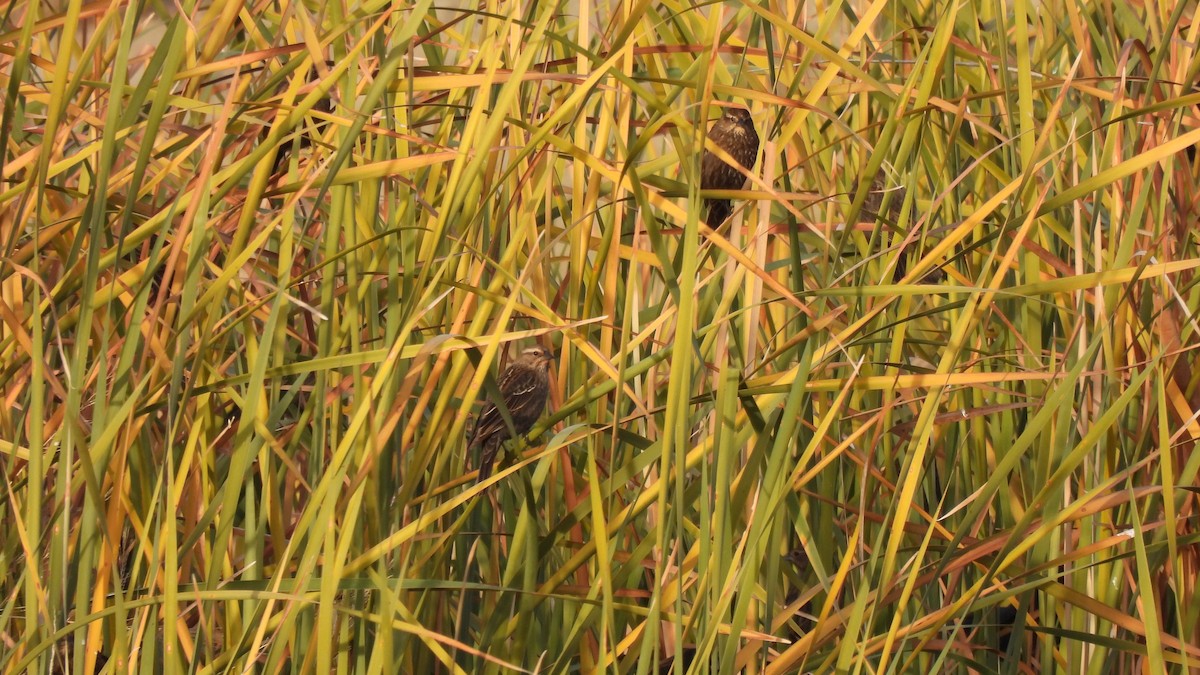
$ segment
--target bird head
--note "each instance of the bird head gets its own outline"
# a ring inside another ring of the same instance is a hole
[[[531,366],[543,369],[547,369],[556,356],[550,349],[540,346],[533,346],[522,351],[519,360]]]
[[[750,113],[748,109],[740,107],[729,107],[725,109],[723,116],[725,120],[743,126],[752,126],[753,122]]]

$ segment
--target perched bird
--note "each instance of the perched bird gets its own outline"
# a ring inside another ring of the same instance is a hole
[[[682,654],[682,662],[676,667],[674,653],[666,654],[658,665],[657,672],[660,675],[671,675],[673,668],[675,673],[684,673],[688,670],[695,658],[697,650],[696,646],[685,646],[681,648]]]
[[[879,218],[885,194],[888,190],[882,172],[872,181],[861,209],[862,214],[868,218],[875,219]],[[900,216],[901,207],[905,197],[905,190],[902,186],[895,193],[890,201],[888,212],[886,216],[893,225]],[[860,183],[857,179],[853,184],[850,195],[851,199],[858,190]]]
[[[860,219],[875,220],[882,218],[891,226],[895,226],[900,218],[902,207],[906,194],[906,188],[899,186],[891,197],[886,214],[881,212],[885,195],[888,190],[882,172],[872,181],[862,207]],[[901,253],[893,274],[893,281],[898,281],[906,275],[910,259],[919,256],[917,243],[913,242]],[[931,281],[939,281],[945,278],[945,274],[939,267],[925,274],[924,279]],[[853,184],[850,194],[852,199],[861,184],[856,180]]]
[[[518,359],[509,365],[500,376],[498,386],[503,399],[502,403],[511,418],[512,428],[508,426],[495,402],[491,401],[486,403],[477,420],[468,446],[470,450],[481,448],[478,481],[485,480],[490,474],[492,465],[503,442],[513,437],[513,432],[518,436],[526,434],[543,412],[549,389],[549,366],[556,356],[548,349],[538,345],[524,350]]]
[[[758,152],[760,140],[747,109],[738,107],[727,108],[723,116],[710,127],[707,136],[716,146],[720,147],[748,171],[753,167]],[[706,148],[701,159],[701,190],[737,190],[744,186],[746,178],[741,168],[730,165]],[[716,227],[726,219],[732,212],[730,199],[705,199],[707,213],[706,222],[711,227]]]
[[[294,132],[296,138],[290,138],[280,143],[272,169],[272,177],[286,170],[291,154],[312,146],[313,142],[308,131],[301,122],[301,128]],[[331,114],[333,106],[330,96],[318,100],[312,108],[312,112]],[[314,69],[307,76],[306,83],[297,100],[306,95],[310,88],[320,78],[320,73]],[[327,121],[318,119],[313,126],[313,133],[321,133],[329,125]],[[335,65],[334,61],[328,59],[324,64],[330,68]]]

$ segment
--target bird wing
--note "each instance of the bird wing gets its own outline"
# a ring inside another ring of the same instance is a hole
[[[481,410],[474,426],[468,446],[473,448],[481,444],[498,431],[504,428],[503,420],[497,408],[491,401],[487,401]]]
[[[732,129],[726,123],[717,123],[709,130],[708,137],[716,146],[720,147],[748,171],[752,169],[758,152],[759,138],[753,128],[736,127]],[[746,179],[739,169],[726,162],[711,151],[706,151],[701,158],[701,177],[709,179],[706,184],[702,184],[702,189],[733,189],[724,186],[732,184],[742,185]]]
[[[539,379],[542,375],[532,368],[515,368],[509,367],[501,376],[498,386],[510,418],[515,421],[533,415],[535,420],[544,404],[544,398],[527,396],[541,385]],[[510,432],[501,412],[494,402],[488,401],[480,413],[469,445],[473,446],[486,440],[493,435],[501,434],[503,439],[509,437]]]
[[[701,159],[701,189],[728,189],[727,185],[737,179],[740,175],[736,168],[732,167],[714,153],[706,150]],[[710,137],[719,147],[726,149],[724,144],[718,138]]]
[[[708,137],[716,145],[725,151],[739,164],[747,170],[751,169],[757,156],[759,139],[752,126],[742,126],[720,121],[709,130]],[[739,189],[745,185],[746,178],[741,169],[721,159],[713,152],[706,150],[701,159],[701,189]],[[716,227],[732,214],[731,202],[726,199],[706,199],[707,215],[706,219],[711,227]]]

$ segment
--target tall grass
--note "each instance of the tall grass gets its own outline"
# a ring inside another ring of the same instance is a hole
[[[435,3],[36,3],[18,0],[0,10],[0,465],[5,473],[0,536],[0,672],[224,672],[1017,673],[1200,672],[1200,529],[1197,522],[1200,421],[1197,146],[1200,142],[1196,2],[708,2]],[[534,341],[560,348],[549,413],[490,480],[477,484],[465,441],[472,406],[515,350]],[[699,219],[698,161],[716,101],[749,105],[765,146],[731,221],[712,230]]]

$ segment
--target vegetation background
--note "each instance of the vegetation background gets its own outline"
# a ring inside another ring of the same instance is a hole
[[[1200,673],[1197,489],[1200,394],[1196,143],[1200,142],[1196,2],[871,0],[479,2],[138,2],[0,1],[0,468],[0,672],[249,672],[1136,673]],[[541,441],[512,448],[520,458],[480,485],[464,445],[472,406],[505,360],[535,340],[562,349]],[[764,143],[754,181],[737,196],[735,218],[714,230],[699,222],[698,159],[719,101],[749,105]]]

